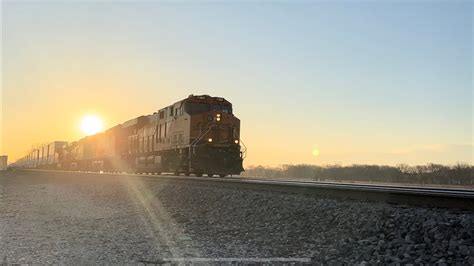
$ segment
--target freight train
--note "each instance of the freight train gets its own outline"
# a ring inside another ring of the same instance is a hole
[[[25,168],[55,169],[85,171],[152,173],[170,172],[177,175],[181,174],[201,176],[205,174],[211,177],[215,175],[222,177],[229,175],[240,174],[243,170],[243,160],[245,156],[246,149],[240,138],[240,121],[233,113],[232,104],[224,98],[205,95],[190,95],[189,97],[161,109],[150,115],[137,117],[102,132],[71,143],[58,141],[34,149],[26,156],[16,162],[13,166]]]

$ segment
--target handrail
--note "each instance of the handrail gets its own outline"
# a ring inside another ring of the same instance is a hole
[[[191,171],[191,147],[193,155],[195,152],[195,148],[198,142],[214,127],[214,123],[212,123],[206,131],[198,136],[198,138],[197,138],[191,143],[189,147],[188,158],[188,169],[190,173]]]
[[[247,148],[242,139],[240,139],[240,143],[244,146],[242,147],[243,149],[241,150],[242,154],[242,159],[245,159],[247,155]]]
[[[210,125],[208,129],[194,140],[194,141],[189,145],[193,147],[193,154],[195,150],[195,147],[200,140],[214,127],[214,123]]]

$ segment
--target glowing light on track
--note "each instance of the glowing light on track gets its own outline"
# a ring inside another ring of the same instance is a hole
[[[315,156],[316,157],[320,155],[320,153],[319,149],[315,148],[313,148],[312,152],[313,156]]]

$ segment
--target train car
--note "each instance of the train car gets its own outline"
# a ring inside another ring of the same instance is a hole
[[[33,149],[25,156],[16,161],[12,166],[16,167],[25,168],[53,169],[61,169],[61,163],[59,163],[63,160],[64,150],[64,146],[68,143],[64,141],[55,141],[44,145],[40,145]]]
[[[170,172],[180,174],[201,176],[205,174],[209,176],[218,175],[222,177],[228,175],[239,174],[244,170],[242,165],[246,152],[240,138],[240,121],[233,113],[232,104],[223,98],[206,95],[190,95],[189,97],[161,109],[150,115],[137,117],[98,134],[93,135],[71,143],[58,142],[35,149],[26,157],[22,159],[21,164],[33,168],[50,168],[54,166],[67,170],[102,171],[112,172],[117,171],[123,172],[152,173]]]
[[[61,167],[60,161],[62,160],[62,157],[64,153],[64,146],[68,143],[64,141],[55,141],[53,142],[48,144],[47,146],[47,150],[44,161],[45,168],[50,169],[57,169]]]

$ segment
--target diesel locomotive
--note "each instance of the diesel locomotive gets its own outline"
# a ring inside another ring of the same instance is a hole
[[[224,98],[205,95],[190,95],[189,97],[163,108],[152,114],[135,118],[102,132],[71,143],[58,141],[35,149],[14,164],[18,167],[92,171],[117,172],[156,173],[169,172],[179,174],[202,176],[204,174],[211,176],[217,175],[221,177],[228,175],[240,174],[243,170],[243,160],[245,156],[246,149],[240,138],[240,120],[234,115],[231,103]]]

